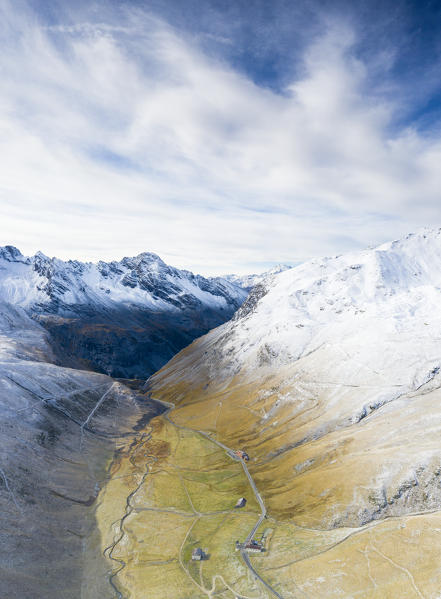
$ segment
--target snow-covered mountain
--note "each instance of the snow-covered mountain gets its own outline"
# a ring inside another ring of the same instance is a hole
[[[156,254],[144,252],[135,257],[110,262],[86,263],[70,260],[66,262],[55,258],[49,258],[40,252],[31,257],[24,257],[18,249],[11,246],[0,247],[0,295],[3,301],[8,301],[26,308],[37,308],[64,314],[76,313],[77,306],[91,305],[112,308],[115,304],[138,305],[159,311],[168,310],[173,311],[201,306],[221,310],[236,309],[246,296],[237,286],[221,278],[210,279],[168,266]]]
[[[356,596],[437,596],[441,588],[437,553],[431,536],[433,527],[441,524],[441,230],[424,230],[373,249],[311,261],[274,276],[255,286],[231,321],[206,334],[176,356],[149,381],[153,396],[178,403],[181,422],[191,421],[192,428],[210,430],[229,446],[243,446],[252,457],[252,471],[270,514],[281,525],[288,521],[312,530],[335,529],[357,531],[356,539],[343,543],[331,554],[311,548],[308,559],[285,576],[309,597]],[[370,577],[364,580],[358,558],[369,551]],[[286,538],[280,546],[279,563],[292,561],[291,553],[283,554]],[[418,565],[414,546],[416,537],[425,557]],[[416,580],[417,594],[401,592],[412,579]],[[390,560],[377,565],[383,554]]]
[[[0,300],[22,307],[45,326],[51,333],[57,354],[75,366],[84,366],[122,377],[145,377],[161,366],[177,351],[201,334],[229,319],[246,297],[246,292],[238,286],[221,278],[210,279],[168,266],[155,254],[143,253],[135,257],[111,262],[86,263],[48,258],[40,252],[31,257],[25,257],[13,246],[0,247]]]
[[[360,361],[374,369],[381,370],[398,358],[398,374],[404,372],[407,378],[413,370],[417,377],[418,366],[415,356],[416,345],[421,344],[426,354],[431,346],[435,355],[441,323],[439,308],[441,297],[441,230],[424,232],[368,250],[329,258],[313,260],[267,280],[256,287],[230,323],[212,334],[222,339],[228,330],[229,340],[224,342],[223,349],[231,358],[236,372],[246,364],[253,369],[265,364],[284,365],[321,350],[329,352],[329,347],[350,345]],[[352,360],[348,357],[341,366],[343,376],[353,376]],[[385,353],[373,352],[372,347],[380,343],[384,343]],[[411,372],[402,362],[406,355],[412,364]],[[391,339],[400,340],[399,357]],[[339,362],[339,357],[335,356],[331,363]],[[388,345],[394,347],[393,351],[386,351]],[[441,361],[435,359],[436,365],[441,367]]]
[[[260,274],[242,275],[230,274],[223,277],[226,280],[240,287],[249,292],[254,286],[262,282],[267,278],[290,269],[294,267],[284,264],[279,264],[269,270],[264,272]]]
[[[92,264],[49,258],[40,253],[28,258],[12,246],[0,247],[0,446],[0,503],[2,539],[0,546],[1,596],[16,599],[60,598],[71,599],[79,597],[101,597],[109,576],[108,564],[100,559],[102,548],[94,525],[94,505],[119,439],[134,439],[146,422],[162,408],[149,402],[134,390],[108,376],[143,377],[154,371],[194,338],[230,318],[246,297],[246,291],[220,278],[209,279],[167,266],[156,254],[146,253],[116,262]],[[91,565],[84,556],[92,555]]]

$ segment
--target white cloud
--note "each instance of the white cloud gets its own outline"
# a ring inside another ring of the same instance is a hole
[[[95,259],[116,258],[146,250],[155,251],[172,264],[203,272],[247,271],[250,264],[302,260],[314,255],[333,253],[393,237],[424,224],[435,224],[439,219],[441,138],[426,138],[411,128],[391,133],[392,116],[402,109],[400,97],[383,99],[370,88],[369,66],[353,56],[354,32],[339,23],[328,24],[326,32],[304,49],[302,76],[288,86],[282,95],[258,86],[224,62],[204,54],[196,43],[143,12],[128,12],[124,23],[87,23],[43,27],[28,13],[14,11],[4,2],[2,38],[0,108],[0,187],[1,243],[13,243],[26,252],[42,251],[64,257]]]

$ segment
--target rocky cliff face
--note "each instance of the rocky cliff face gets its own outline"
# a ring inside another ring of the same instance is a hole
[[[158,369],[177,352],[199,336],[229,319],[246,297],[246,292],[238,286],[220,278],[209,279],[168,266],[155,254],[143,253],[133,258],[125,258],[118,262],[92,264],[75,261],[66,262],[37,253],[34,257],[25,257],[13,246],[0,247],[0,299],[20,306],[50,332],[53,348],[60,364],[94,370],[114,376],[128,378],[144,378]]]

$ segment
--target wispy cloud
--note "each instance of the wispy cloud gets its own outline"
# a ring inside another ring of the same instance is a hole
[[[132,7],[116,14],[108,8],[98,21],[86,13],[47,24],[24,6],[20,11],[3,1],[0,109],[0,208],[3,242],[15,243],[25,251],[41,250],[64,257],[97,259],[118,257],[146,250],[155,251],[171,263],[203,272],[247,271],[249,264],[285,261],[297,262],[316,254],[333,253],[388,239],[419,226],[440,221],[441,135],[423,133],[408,123],[397,128],[397,116],[408,110],[409,99],[373,83],[376,70],[392,69],[395,59],[389,52],[366,60],[357,53],[357,30],[342,19],[326,19],[297,57],[296,75],[279,91],[260,85],[220,56],[204,50],[199,41],[149,13]]]

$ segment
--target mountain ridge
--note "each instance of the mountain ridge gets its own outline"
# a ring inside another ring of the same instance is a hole
[[[226,327],[238,337],[242,328],[244,336],[252,342],[241,351],[230,348],[236,362],[240,363],[256,351],[256,347],[271,346],[273,355],[280,355],[279,348],[285,353],[287,362],[301,356],[303,352],[315,351],[320,343],[324,342],[324,328],[329,327],[329,338],[351,326],[365,326],[368,319],[380,319],[398,331],[409,322],[416,322],[415,326],[431,327],[425,320],[433,320],[441,287],[441,275],[433,265],[441,262],[441,230],[431,231],[425,230],[418,234],[412,234],[400,240],[380,245],[376,248],[329,258],[315,259],[282,273],[259,284],[251,293],[231,321],[217,332],[220,336]]]
[[[25,273],[21,269],[14,278],[14,272],[10,273],[9,280],[13,289],[8,288],[8,277],[3,266],[0,280],[2,297],[6,300],[15,292],[14,300],[20,305],[27,307],[35,303],[49,305],[52,300],[62,304],[65,309],[81,300],[105,300],[124,301],[144,304],[148,301],[160,308],[182,307],[185,303],[185,294],[192,294],[203,304],[216,304],[221,308],[240,303],[246,295],[238,286],[220,277],[208,278],[169,266],[156,254],[149,252],[143,252],[133,257],[125,257],[118,261],[83,262],[76,260],[65,261],[55,257],[51,258],[39,251],[34,256],[26,257],[15,246],[2,246],[0,250],[0,259],[11,264],[15,263],[29,267],[34,274],[33,282],[38,293],[30,294],[30,286],[24,287],[20,295],[19,280]],[[179,301],[179,296],[183,296],[182,305]],[[169,285],[165,290],[159,287]],[[64,303],[61,296],[66,296]],[[94,293],[89,289],[94,287]],[[65,284],[70,284],[70,289]]]
[[[230,274],[220,277],[226,280],[241,287],[247,291],[251,291],[254,286],[260,283],[269,277],[280,273],[295,267],[285,264],[278,264],[270,269],[259,274],[243,275]]]

